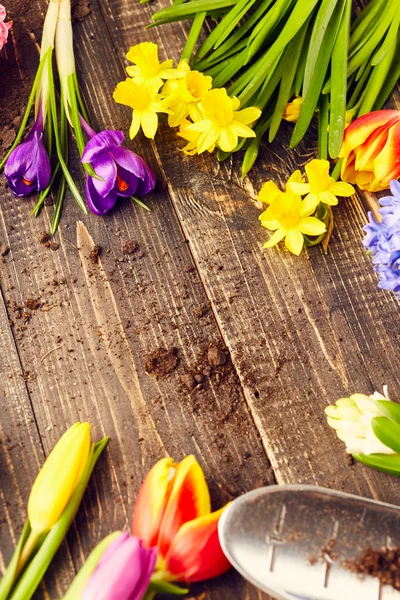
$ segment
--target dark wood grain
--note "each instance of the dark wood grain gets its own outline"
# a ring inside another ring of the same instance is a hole
[[[91,421],[95,440],[107,433],[111,439],[108,449],[99,462],[68,541],[74,564],[77,569],[93,546],[111,530],[129,526],[136,492],[146,472],[157,459],[168,454],[178,459],[189,453],[195,454],[205,469],[215,507],[254,487],[274,482],[272,470],[243,394],[242,387],[229,357],[225,366],[208,372],[206,355],[210,345],[225,345],[168,192],[160,191],[149,198],[151,214],[124,201],[106,218],[84,217],[68,194],[55,252],[39,243],[40,231],[49,230],[52,209],[47,207],[37,221],[27,217],[34,200],[15,200],[4,187],[1,191],[1,240],[7,240],[11,250],[1,266],[1,288],[9,301],[23,307],[28,298],[39,299],[40,307],[32,313],[24,331],[13,331],[22,367],[27,373],[27,388],[45,453],[49,451],[64,429],[78,419]],[[127,129],[128,119],[125,111],[111,101],[112,88],[123,76],[122,66],[115,54],[104,18],[94,2],[91,16],[75,28],[77,52],[84,94],[91,108],[95,126]],[[232,573],[227,577],[192,590],[196,595],[219,599],[230,598],[236,589],[243,598],[256,599],[263,595]],[[179,365],[168,377],[157,379],[145,371],[145,356],[161,347],[177,350]],[[205,370],[204,382],[190,392],[184,384],[185,374]],[[157,170],[157,162],[150,146],[140,138],[134,145]],[[132,255],[123,255],[121,247],[128,238],[136,241],[139,249]],[[88,256],[92,242],[102,247],[99,261],[93,265]],[[83,175],[75,159],[71,167],[80,189],[84,188]],[[50,598],[59,597],[59,591],[50,587]],[[10,548],[12,542],[5,536],[1,542]]]
[[[387,383],[394,398],[398,395],[400,380],[397,365],[400,357],[398,303],[392,295],[378,290],[376,276],[362,246],[362,227],[366,220],[361,195],[342,202],[335,212],[336,228],[327,257],[320,248],[309,249],[298,258],[281,249],[262,252],[262,245],[269,235],[257,223],[262,206],[257,202],[257,192],[267,178],[283,184],[290,172],[315,156],[316,138],[313,133],[295,150],[289,150],[290,127],[287,123],[274,145],[264,145],[257,166],[243,185],[239,178],[239,158],[218,165],[215,156],[185,157],[179,150],[179,140],[172,129],[163,128],[155,141],[157,155],[170,188],[170,193],[223,334],[239,372],[249,407],[263,440],[279,482],[309,482],[396,502],[400,489],[399,481],[356,465],[350,469],[342,444],[327,425],[323,408],[339,397],[356,391],[369,393]],[[116,46],[122,54],[134,42],[145,39],[162,40],[163,53],[170,58],[178,59],[183,43],[180,24],[173,24],[139,33],[135,24],[126,18],[128,0],[102,0]],[[152,7],[142,7],[141,20],[150,22]]]

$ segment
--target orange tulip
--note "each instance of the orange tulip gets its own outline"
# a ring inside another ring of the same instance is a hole
[[[346,128],[343,144],[339,157],[343,159],[341,174],[341,180],[356,184],[362,189],[373,192],[389,188],[390,180],[400,178],[400,111],[394,110],[380,110],[365,115],[358,118]]]
[[[224,573],[231,566],[221,549],[218,534],[218,521],[224,509],[212,513],[208,487],[201,467],[193,456],[188,456],[179,463],[175,463],[171,458],[162,459],[150,470],[139,492],[133,518],[132,533],[142,539],[146,547],[157,547],[158,552],[157,571],[157,578],[166,581],[174,581],[191,582],[204,580]]]

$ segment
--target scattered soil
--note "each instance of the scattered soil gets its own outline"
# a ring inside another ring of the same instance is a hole
[[[194,308],[194,314],[196,318],[200,318],[207,314],[208,312],[208,307],[204,305],[199,305]]]
[[[101,251],[101,249],[99,245],[95,244],[90,251],[89,256],[90,261],[94,264],[96,264],[98,263],[98,259]]]
[[[38,237],[37,235],[38,242],[46,246],[51,239],[51,235],[49,233],[42,231],[44,232],[39,233]]]
[[[25,302],[25,307],[29,309],[30,310],[37,310],[41,307],[42,303],[41,303],[40,299],[38,299],[28,298]]]
[[[71,4],[72,12],[72,21],[74,22],[78,21],[82,21],[91,13],[90,4],[90,0],[72,0],[72,6]]]
[[[123,254],[132,254],[139,249],[139,246],[137,242],[129,239],[123,244],[122,249],[121,248]]]
[[[364,551],[359,559],[355,559],[346,563],[347,568],[356,573],[368,575],[378,578],[382,584],[392,586],[395,590],[400,590],[400,548],[395,548],[391,549],[383,547],[379,550],[368,548]]]
[[[207,354],[209,364],[212,366],[221,366],[225,364],[227,360],[227,357],[225,353],[219,348],[218,348],[213,347],[208,350],[208,356]]]
[[[147,373],[156,377],[157,379],[166,377],[175,370],[179,362],[178,351],[175,347],[168,350],[164,348],[160,348],[146,356],[144,367]]]
[[[0,247],[0,255],[3,257],[9,253],[10,249],[6,244],[1,244]]]

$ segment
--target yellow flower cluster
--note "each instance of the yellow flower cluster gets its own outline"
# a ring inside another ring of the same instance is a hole
[[[179,127],[178,135],[188,142],[182,151],[190,155],[207,151],[212,152],[216,147],[228,153],[234,150],[240,138],[256,137],[251,125],[261,116],[261,109],[250,107],[240,110],[240,100],[229,97],[225,88],[212,88],[212,78],[190,68],[186,61],[181,61],[177,68],[173,68],[173,61],[169,60],[159,63],[158,47],[155,43],[145,42],[132,47],[127,55],[127,59],[135,65],[127,68],[128,78],[117,85],[113,95],[115,101],[133,108],[130,138],[135,137],[141,127],[146,137],[154,138],[158,125],[158,113],[167,113],[169,127]]]
[[[315,216],[312,216],[321,204],[332,206],[338,203],[337,196],[350,197],[355,191],[352,185],[342,182],[336,182],[329,174],[329,162],[325,160],[314,159],[305,166],[308,182],[306,183],[299,170],[295,171],[287,181],[285,192],[282,192],[273,181],[266,181],[259,194],[259,199],[264,203],[269,205],[259,218],[263,227],[274,231],[272,237],[263,245],[266,249],[274,246],[284,239],[286,247],[295,255],[299,255],[304,245],[304,235],[318,236],[323,234],[326,230],[325,224]]]

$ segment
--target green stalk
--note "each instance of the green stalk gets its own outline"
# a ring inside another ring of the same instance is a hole
[[[352,4],[352,0],[345,0],[345,8],[332,54],[331,65],[331,81],[330,104],[329,139],[329,154],[331,158],[336,158],[340,151],[343,140],[345,125],[346,102],[347,88],[347,73],[348,51]]]
[[[91,446],[88,462],[81,478],[67,506],[59,520],[52,528],[47,535],[40,548],[27,567],[12,594],[9,600],[30,600],[44,575],[63,540],[77,512],[90,477],[96,463],[109,438],[106,438]]]
[[[206,12],[228,8],[236,4],[237,0],[193,0],[193,1],[178,5],[169,6],[158,11],[152,16],[152,20],[156,22],[163,21],[167,19],[182,20],[199,12]]]
[[[246,150],[242,165],[241,175],[241,179],[243,180],[254,164],[258,156],[259,152],[260,145],[262,137],[269,127],[271,122],[271,117],[268,113],[255,127],[254,130],[256,134],[256,137],[251,139],[250,143]]]
[[[67,183],[78,205],[85,214],[87,214],[87,210],[78,190],[66,165],[62,152],[58,130],[56,100],[55,95],[53,74],[51,66],[51,55],[50,53],[49,68],[49,86],[50,106],[51,118],[53,119],[54,131],[57,154],[59,161]]]
[[[31,530],[30,526],[29,521],[26,521],[21,535],[17,546],[10,562],[3,577],[0,582],[0,600],[7,600],[12,589],[17,576],[17,572],[21,553],[24,546],[26,542],[29,537]]]
[[[270,35],[275,29],[279,23],[284,17],[291,7],[292,3],[292,0],[276,0],[275,4],[268,12],[255,28],[249,38],[247,59],[246,64],[254,57],[263,45],[265,40],[267,40]]]
[[[84,101],[80,91],[79,85],[76,72],[75,70],[73,74],[74,86],[81,114],[85,120],[85,121],[89,122],[89,119]]]
[[[328,156],[328,133],[329,111],[329,100],[327,96],[322,95],[320,99],[319,107],[318,130],[318,158],[323,160],[327,160]]]
[[[400,77],[400,61],[398,60],[392,62],[391,68],[385,81],[379,92],[379,94],[373,106],[373,110],[377,110],[381,109],[395,87]],[[397,45],[396,55],[399,56],[400,52],[400,40]]]
[[[79,112],[76,94],[75,81],[74,74],[68,76],[67,81],[68,98],[72,123],[80,156],[81,158],[84,151],[85,145]],[[96,175],[95,171],[89,163],[81,163],[86,172],[91,176],[100,180],[100,177]],[[64,105],[65,98],[60,102]]]
[[[183,52],[182,51],[181,60],[189,63],[193,53],[203,25],[207,12],[200,12],[195,15]]]
[[[343,163],[343,158],[340,158],[336,163],[336,164],[331,174],[331,177],[336,181],[338,180],[340,175],[342,163]]]
[[[138,198],[134,196],[131,197],[132,202],[134,202],[149,212],[151,212],[151,209],[143,202]]]
[[[43,204],[51,189],[53,185],[57,175],[60,169],[60,162],[58,161],[56,166],[53,172],[49,183],[47,187],[43,190],[40,193],[38,201],[31,212],[31,216],[37,217]],[[50,121],[52,119],[49,119],[49,123]]]
[[[36,90],[40,79],[45,62],[48,60],[48,56],[53,52],[49,49],[48,53],[40,60],[37,72],[33,83],[28,101],[21,124],[19,130],[15,139],[11,147],[5,156],[0,164],[0,171],[3,169],[4,165],[11,153],[19,143],[24,132],[35,97]]]

